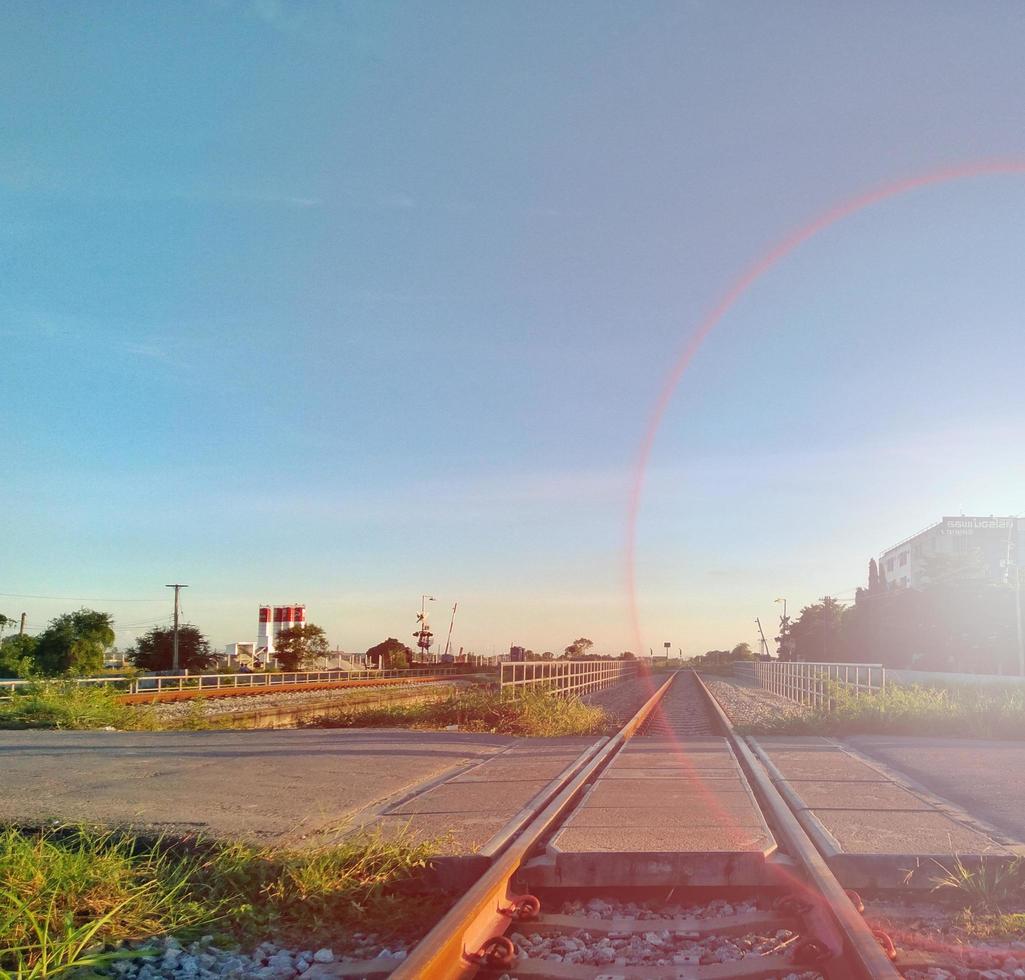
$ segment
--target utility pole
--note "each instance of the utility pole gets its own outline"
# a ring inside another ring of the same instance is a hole
[[[768,659],[770,656],[767,643],[762,626],[760,622],[760,618],[756,616],[756,623],[757,623],[760,636],[760,641],[763,655]]]
[[[174,598],[173,643],[172,668],[173,672],[177,673],[179,669],[179,644],[180,590],[189,586],[181,584],[166,585],[166,587],[175,589]]]
[[[449,655],[452,631],[458,603],[456,602],[453,606],[447,638],[444,654],[445,656]]]
[[[1025,637],[1023,637],[1023,623],[1021,589],[1022,573],[1021,564],[1015,566],[1015,590],[1018,666],[1019,676],[1025,676]]]
[[[24,635],[26,624],[27,614],[26,612],[22,612],[20,619],[19,637],[20,636]]]
[[[1023,637],[1023,624],[1021,591],[1022,569],[1022,557],[1020,553],[1020,548],[1012,544],[1014,531],[1018,529],[1018,515],[1013,515],[1009,521],[1009,525],[1005,567],[1005,582],[1009,584],[1009,576],[1014,573],[1017,648],[1018,670],[1019,676],[1025,676],[1025,637]],[[1019,532],[1017,543],[1021,542],[1021,532]]]

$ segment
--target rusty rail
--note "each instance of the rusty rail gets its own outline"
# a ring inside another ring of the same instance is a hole
[[[671,676],[623,728],[599,750],[507,848],[489,869],[421,941],[391,976],[395,980],[455,980],[472,977],[481,967],[500,964],[502,956],[508,954],[512,943],[503,935],[512,922],[536,913],[536,900],[531,896],[518,894],[512,884],[513,877],[532,849],[557,823],[576,801],[584,787],[611,759],[651,714],[673,681]]]
[[[817,920],[818,936],[835,947],[830,950],[834,960],[841,964],[851,976],[885,980],[898,980],[901,976],[869,926],[773,784],[764,768],[745,741],[735,733],[730,719],[695,671],[695,677],[743,767],[763,809],[770,818],[787,851],[802,869],[812,889],[812,899],[822,896],[809,917]]]

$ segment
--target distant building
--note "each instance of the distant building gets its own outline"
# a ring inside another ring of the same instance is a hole
[[[1008,581],[1009,569],[1014,568],[1021,557],[1025,561],[1025,519],[1013,517],[974,517],[962,516],[944,517],[937,523],[884,551],[879,560],[879,569],[888,589],[921,588],[925,583],[928,558],[936,555],[957,556],[975,555],[981,560],[987,579],[995,583]]]
[[[526,658],[526,652],[525,647],[513,645],[512,647],[511,645],[508,659],[512,662],[523,662]]]
[[[257,652],[273,655],[275,651],[275,640],[282,630],[306,624],[306,609],[304,604],[295,604],[284,606],[260,605],[258,616],[258,633],[256,643]]]

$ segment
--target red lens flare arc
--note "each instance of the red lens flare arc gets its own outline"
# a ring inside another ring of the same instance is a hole
[[[644,647],[636,592],[636,542],[638,521],[648,465],[656,437],[673,395],[694,357],[707,337],[751,286],[783,259],[821,232],[860,211],[906,193],[957,180],[986,176],[1025,175],[1025,160],[997,159],[974,162],[929,172],[878,187],[834,206],[777,243],[744,271],[732,284],[709,314],[698,324],[669,373],[657,399],[637,456],[628,506],[625,565],[629,615],[636,649],[641,652]]]

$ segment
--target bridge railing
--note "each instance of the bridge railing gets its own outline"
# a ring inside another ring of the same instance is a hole
[[[642,668],[637,661],[568,660],[564,661],[545,661],[505,662],[501,664],[500,687],[503,694],[515,695],[522,691],[530,689],[546,689],[560,695],[582,694],[606,688],[637,676]]]
[[[817,708],[822,707],[829,709],[833,707],[832,693],[840,688],[857,696],[884,691],[886,686],[886,669],[880,664],[791,662],[787,661],[757,661],[744,664],[739,676],[752,677],[760,687],[797,703]]]
[[[262,689],[299,684],[394,678],[410,679],[431,676],[450,676],[473,671],[467,664],[454,666],[446,665],[428,669],[416,669],[340,671],[336,670],[297,672],[256,672],[252,673],[156,675],[133,678],[122,676],[65,679],[81,685],[104,685],[133,694],[194,690],[211,690],[247,688]],[[17,690],[29,687],[36,682],[28,680],[0,680],[0,698]]]

